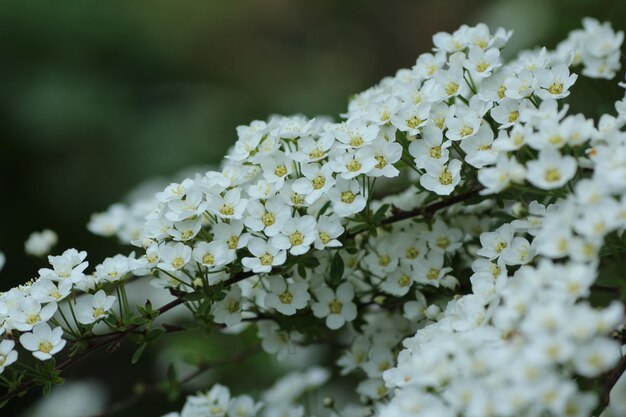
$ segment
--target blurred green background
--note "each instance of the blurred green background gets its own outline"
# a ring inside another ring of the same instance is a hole
[[[413,65],[418,54],[431,49],[431,36],[438,31],[452,31],[461,24],[483,22],[516,30],[508,51],[538,44],[553,46],[586,15],[612,21],[614,29],[626,28],[626,1],[589,0],[465,0],[373,1],[339,0],[296,1],[292,0],[180,1],[88,2],[7,1],[0,4],[0,114],[0,177],[2,182],[0,212],[0,250],[7,254],[7,263],[0,275],[0,291],[34,277],[42,262],[23,255],[23,243],[30,232],[48,227],[60,233],[60,248],[74,247],[88,251],[92,266],[117,250],[116,243],[88,235],[85,226],[92,212],[101,211],[146,179],[171,176],[185,167],[218,163],[227,148],[235,141],[235,126],[273,114],[336,115],[345,110],[348,97],[401,68]],[[105,376],[113,398],[122,398],[134,381],[153,375],[150,359],[129,370],[129,351],[116,357],[102,355],[66,374],[70,376]],[[579,96],[585,98],[573,107],[598,112],[600,101],[610,106],[621,94],[611,82],[584,82]],[[151,416],[178,406],[164,406],[164,399],[155,400],[118,415]],[[39,393],[33,393],[0,411],[0,415],[13,416],[33,402]]]

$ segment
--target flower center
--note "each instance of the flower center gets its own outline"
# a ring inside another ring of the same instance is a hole
[[[231,205],[225,204],[220,207],[219,212],[223,215],[228,216],[232,216],[234,213],[234,209]]]
[[[340,314],[342,310],[342,303],[337,300],[338,299],[335,299],[329,303],[329,309],[332,314]]]
[[[411,280],[409,276],[405,274],[399,278],[398,283],[400,287],[407,287],[411,282]]]
[[[312,159],[319,159],[325,156],[325,153],[319,149],[316,148],[310,152],[309,157]]]
[[[215,258],[210,254],[208,253],[204,255],[202,259],[202,262],[207,265],[213,265],[215,261]]]
[[[230,250],[234,250],[237,249],[239,241],[239,237],[235,235],[233,235],[228,239],[228,243],[227,243]]]
[[[46,354],[51,352],[53,348],[53,345],[49,342],[41,342],[39,345],[39,351]]]
[[[509,123],[513,123],[518,120],[519,116],[519,111],[513,111],[509,113],[508,120]]]
[[[423,122],[419,117],[415,115],[407,120],[407,126],[412,129],[418,128],[422,123]]]
[[[477,72],[482,73],[488,69],[489,68],[489,64],[484,62],[480,62],[476,67]]]
[[[281,177],[285,176],[288,172],[287,167],[283,164],[284,165],[280,165],[275,168],[274,173],[277,177]]]
[[[364,141],[362,137],[360,136],[352,136],[350,141],[350,145],[353,147],[358,147],[364,144]]]
[[[551,182],[556,182],[560,180],[561,176],[560,171],[556,168],[551,168],[546,171],[544,177],[546,181]]]
[[[560,82],[555,82],[549,86],[548,91],[550,94],[557,95],[562,94],[563,90],[563,84]]]
[[[321,189],[325,184],[325,177],[321,175],[319,175],[315,177],[312,182],[313,188],[316,190]]]
[[[379,265],[384,267],[389,265],[391,261],[391,258],[387,255],[383,255],[379,257],[378,261]]]
[[[293,295],[289,292],[287,291],[280,293],[278,297],[282,304],[291,304],[293,300]]]
[[[453,95],[459,90],[459,86],[458,84],[454,82],[450,82],[446,87],[446,91],[447,95]]]
[[[442,249],[446,249],[450,244],[451,243],[449,239],[446,237],[439,237],[436,242],[436,246]]]
[[[271,226],[275,223],[276,219],[275,215],[273,213],[269,212],[265,212],[261,219],[263,224],[267,227]]]
[[[418,249],[414,247],[411,247],[406,249],[405,256],[409,259],[416,259],[419,255],[419,251]]]
[[[387,164],[387,162],[384,157],[385,156],[375,156],[376,161],[377,159],[377,165],[376,163],[375,168],[379,169],[383,169]]]
[[[304,238],[303,234],[299,231],[297,231],[290,235],[289,239],[292,246],[295,246],[302,245]]]
[[[37,314],[32,314],[27,317],[26,323],[30,325],[33,325],[37,323],[41,320],[39,315]]]
[[[319,234],[319,238],[321,242],[325,245],[331,240],[331,239],[328,233],[324,232],[322,232]]]
[[[430,269],[426,275],[426,277],[427,279],[432,281],[437,279],[439,276],[439,269],[434,268],[430,268]]]
[[[171,263],[173,267],[177,269],[182,267],[183,266],[185,262],[183,258],[179,256],[173,259],[172,263]]]
[[[343,203],[350,204],[355,200],[355,196],[356,197],[354,193],[350,191],[345,191],[341,193],[341,200]]]
[[[452,175],[448,169],[447,167],[446,167],[439,177],[439,182],[443,185],[449,185],[452,183],[453,179]]]
[[[95,308],[93,311],[93,316],[94,318],[98,318],[104,315],[105,313],[104,309],[100,308]]]
[[[473,128],[469,126],[464,126],[464,127],[460,129],[460,135],[461,137],[465,137],[473,134],[474,132]]]
[[[355,159],[346,165],[348,171],[352,172],[356,172],[360,170],[362,166],[360,162],[357,160]]]
[[[435,146],[430,149],[430,155],[432,158],[439,159],[441,158],[441,146]]]
[[[266,253],[260,257],[260,261],[263,266],[271,266],[274,258],[271,254],[267,253]]]

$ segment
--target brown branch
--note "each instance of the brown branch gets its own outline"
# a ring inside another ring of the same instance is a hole
[[[199,365],[198,368],[176,382],[181,386],[187,383],[201,375],[208,370],[225,365],[238,363],[257,353],[261,350],[261,346],[257,343],[228,357],[213,361],[210,361]],[[105,417],[127,409],[140,402],[146,396],[160,391],[161,383],[153,383],[147,385],[139,392],[124,399],[114,403],[109,406],[101,413],[92,417]]]
[[[611,391],[624,372],[626,372],[626,356],[623,356],[613,369],[609,371],[606,377],[602,394],[602,401],[604,406],[607,407],[610,402],[610,395]]]
[[[478,195],[479,188],[474,188],[464,193],[449,197],[444,198],[439,201],[417,209],[407,211],[397,210],[393,212],[391,216],[380,222],[379,226],[384,226],[415,217],[431,217],[438,211],[460,202],[468,200]],[[114,347],[120,344],[127,335],[135,331],[144,325],[145,324],[134,324],[125,329],[118,332],[111,332],[109,337],[102,337],[103,340],[94,344],[88,345],[86,349],[79,353],[69,357],[63,362],[56,367],[57,371],[65,370],[80,360],[94,352],[104,347]],[[11,399],[23,393],[36,385],[35,379],[31,379],[17,386],[0,397],[0,403]],[[235,273],[232,277],[224,281],[224,287],[227,287],[256,275],[258,275],[250,271]],[[161,307],[157,310],[160,315],[184,303],[184,299],[180,297]],[[347,233],[346,238],[350,239],[356,235],[365,232],[365,230],[353,233]],[[276,268],[276,272],[281,268]]]

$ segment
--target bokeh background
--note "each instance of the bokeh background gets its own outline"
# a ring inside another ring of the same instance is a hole
[[[92,266],[119,249],[115,242],[92,236],[84,229],[90,215],[122,199],[127,192],[147,179],[172,177],[185,168],[218,163],[227,148],[235,142],[235,126],[272,114],[339,115],[346,107],[348,97],[401,68],[413,65],[418,54],[431,49],[431,36],[438,31],[452,31],[461,24],[483,22],[516,30],[508,53],[537,44],[553,46],[586,15],[611,21],[615,29],[626,29],[626,1],[616,0],[388,0],[382,1],[330,0],[302,1],[286,0],[126,1],[88,2],[82,1],[52,2],[42,1],[4,1],[0,6],[0,184],[0,249],[7,255],[7,263],[0,275],[0,292],[32,278],[44,262],[24,256],[23,243],[31,231],[52,228],[61,236],[58,248],[74,247],[88,251]],[[64,374],[69,378],[102,377],[111,399],[122,399],[136,381],[154,378],[154,352],[148,352],[140,364],[129,367],[131,348],[121,348],[120,355],[99,355]],[[571,105],[597,115],[622,94],[612,83],[583,81],[577,86]],[[223,376],[233,381],[244,378],[249,387],[269,385],[275,377],[274,367],[263,357],[234,369],[223,369]],[[168,404],[162,397],[152,396],[149,401],[114,416],[156,416],[181,404]],[[186,341],[209,353],[232,350],[228,340],[195,337]],[[2,416],[19,415],[36,401],[37,391],[0,410]]]

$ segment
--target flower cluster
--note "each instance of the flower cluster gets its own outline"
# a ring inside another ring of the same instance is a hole
[[[589,382],[610,370],[620,358],[620,343],[610,335],[625,319],[622,303],[591,304],[590,296],[603,276],[603,259],[625,252],[626,208],[626,97],[615,105],[616,115],[603,115],[598,122],[569,111],[566,100],[578,77],[579,64],[585,77],[612,78],[618,69],[622,33],[588,18],[582,30],[575,31],[552,52],[544,48],[521,53],[506,63],[500,55],[512,33],[500,28],[493,33],[483,24],[434,35],[434,51],[419,56],[414,66],[353,97],[341,122],[301,116],[275,117],[236,128],[238,137],[221,170],[195,175],[127,206],[120,204],[92,217],[88,229],[97,234],[115,237],[140,249],[137,254],[111,256],[95,267],[93,275],[85,275],[87,254],[72,249],[49,259],[53,269],[42,269],[35,281],[0,295],[0,323],[8,338],[0,343],[0,372],[17,360],[16,342],[42,361],[62,350],[68,336],[76,339],[93,330],[94,324],[115,313],[109,289],[118,289],[119,315],[128,309],[122,286],[133,276],[151,276],[153,286],[169,290],[199,321],[233,333],[254,322],[263,350],[282,360],[304,344],[328,341],[339,330],[346,347],[336,356],[342,375],[354,373],[360,381],[355,391],[383,417],[411,415],[469,416],[587,416],[598,403]],[[329,375],[314,371],[282,381],[258,403],[248,396],[231,397],[229,390],[217,384],[208,393],[189,397],[179,416],[304,416],[304,408],[294,402],[305,390],[322,384]],[[59,302],[66,299],[75,327],[68,322]],[[389,194],[390,184],[399,185],[400,192]]]

